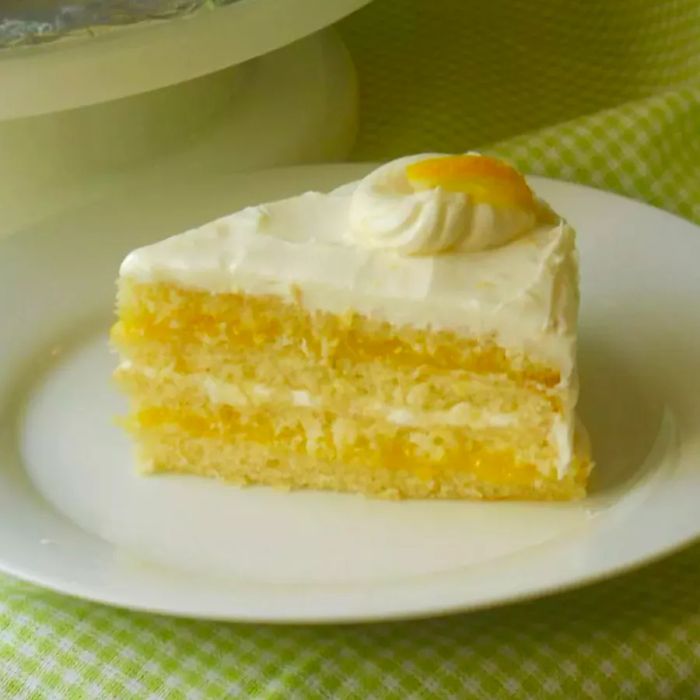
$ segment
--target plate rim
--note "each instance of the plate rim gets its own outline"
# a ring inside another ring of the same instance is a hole
[[[666,549],[658,550],[647,557],[634,559],[598,572],[562,583],[546,585],[524,592],[504,597],[483,598],[476,602],[443,604],[432,607],[425,605],[418,609],[406,609],[399,612],[355,614],[308,614],[297,616],[249,614],[241,611],[232,613],[199,612],[193,609],[161,607],[92,592],[88,586],[83,592],[80,585],[64,586],[50,579],[13,569],[0,555],[0,573],[52,593],[68,597],[74,600],[100,604],[113,609],[171,617],[187,620],[249,624],[263,624],[283,627],[299,625],[325,626],[363,624],[377,624],[387,622],[417,621],[485,611],[538,601],[549,597],[581,590],[621,577],[635,573],[685,551],[700,543],[700,533],[696,533]],[[117,546],[107,542],[112,548]]]

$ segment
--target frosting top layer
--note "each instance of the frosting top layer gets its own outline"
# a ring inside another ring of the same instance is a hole
[[[435,157],[423,155],[398,160],[381,167],[360,181],[326,194],[311,192],[281,201],[251,207],[129,254],[122,264],[121,274],[141,281],[170,282],[214,292],[241,292],[293,298],[299,290],[306,307],[340,313],[350,309],[394,324],[447,329],[467,335],[491,334],[502,344],[559,367],[566,382],[573,370],[575,331],[578,300],[575,232],[540,202],[533,208],[488,202],[477,195],[434,186],[421,189],[408,182],[406,166]]]

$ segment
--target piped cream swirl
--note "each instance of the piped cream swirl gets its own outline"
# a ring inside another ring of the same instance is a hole
[[[467,252],[484,250],[502,245],[522,235],[534,227],[537,219],[535,210],[516,206],[501,206],[479,201],[469,194],[436,187],[418,190],[407,175],[406,169],[410,164],[429,158],[439,157],[443,154],[420,154],[395,160],[377,169],[361,180],[353,194],[350,206],[349,233],[355,243],[365,247],[392,250],[403,255],[429,255],[452,250]]]

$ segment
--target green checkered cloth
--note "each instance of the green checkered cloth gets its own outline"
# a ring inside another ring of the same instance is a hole
[[[0,579],[0,698],[166,698],[183,699],[234,697],[295,698],[632,698],[700,698],[700,546],[696,546],[640,571],[577,591],[526,604],[437,620],[345,627],[268,627],[179,620],[121,611],[66,598],[8,579]],[[590,184],[642,199],[700,222],[700,0],[488,0],[378,0],[340,25],[359,70],[362,94],[362,126],[355,154],[356,159],[382,159],[418,151],[460,152],[475,147],[507,156],[529,172]]]

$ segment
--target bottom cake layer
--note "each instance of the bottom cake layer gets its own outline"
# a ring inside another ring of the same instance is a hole
[[[227,442],[219,439],[188,436],[179,431],[165,429],[141,430],[136,437],[139,448],[139,461],[145,473],[182,473],[219,478],[238,484],[261,484],[287,489],[309,488],[360,493],[386,498],[452,498],[546,500],[570,500],[584,497],[586,481],[591,467],[584,436],[577,438],[577,454],[568,472],[562,479],[546,478],[531,468],[514,466],[510,469],[496,469],[489,461],[488,455],[482,456],[479,469],[456,469],[434,470],[421,474],[403,469],[375,468],[327,462],[303,455],[272,450],[263,444],[251,442]]]

